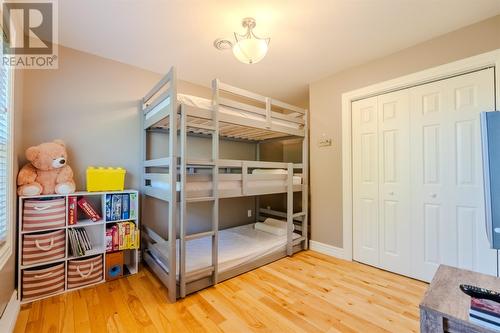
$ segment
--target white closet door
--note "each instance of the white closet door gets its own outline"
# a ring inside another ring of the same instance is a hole
[[[379,266],[384,269],[401,273],[406,275],[410,274],[410,222],[409,218],[410,202],[410,195],[409,165],[410,151],[409,142],[410,138],[409,113],[409,92],[408,89],[378,96],[378,133],[379,158],[378,162],[379,168]]]
[[[484,201],[482,175],[479,112],[494,109],[494,76],[493,69],[488,69],[420,86],[410,89],[411,97],[411,196],[412,240],[412,276],[429,282],[440,263],[489,274],[496,275],[496,251],[489,249],[484,224]]]
[[[354,259],[361,262],[372,265],[378,265],[379,259],[379,239],[378,214],[379,202],[378,197],[379,193],[378,168],[378,124],[377,97],[357,101],[352,103],[352,118],[353,194],[353,251]]]

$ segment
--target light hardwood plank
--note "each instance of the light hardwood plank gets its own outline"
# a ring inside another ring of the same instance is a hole
[[[172,304],[168,302],[166,289],[145,266],[136,275],[88,288],[64,294],[22,306],[15,329],[16,333],[24,332],[31,333],[59,332],[70,333],[91,332],[250,332],[419,332],[419,319],[418,305],[428,284],[357,263],[340,260],[311,251],[304,251],[226,281],[191,295]]]

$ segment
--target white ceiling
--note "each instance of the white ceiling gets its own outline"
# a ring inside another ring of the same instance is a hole
[[[177,66],[179,77],[185,80],[208,86],[212,78],[219,78],[225,82],[263,94],[293,102],[304,101],[307,96],[307,84],[339,71],[391,53],[500,13],[500,0],[252,0],[76,0],[59,1],[59,37],[60,44],[164,74],[172,65]],[[248,15],[257,19],[255,33],[263,37],[271,37],[270,49],[267,56],[258,64],[246,65],[237,61],[230,51],[217,51],[212,45],[214,39],[221,37],[230,38],[233,31],[242,32],[240,20]]]

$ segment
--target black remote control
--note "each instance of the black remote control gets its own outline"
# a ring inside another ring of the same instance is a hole
[[[487,289],[474,286],[471,285],[461,284],[460,289],[466,294],[472,297],[480,299],[485,299],[493,301],[500,303],[500,293],[490,290]]]

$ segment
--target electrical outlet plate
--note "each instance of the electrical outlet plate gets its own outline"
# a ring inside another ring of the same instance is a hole
[[[332,139],[330,138],[320,138],[322,139],[318,140],[318,146],[320,147],[324,147],[331,146],[332,144]]]
[[[247,216],[250,217],[252,217],[252,210],[248,210],[247,212]]]

